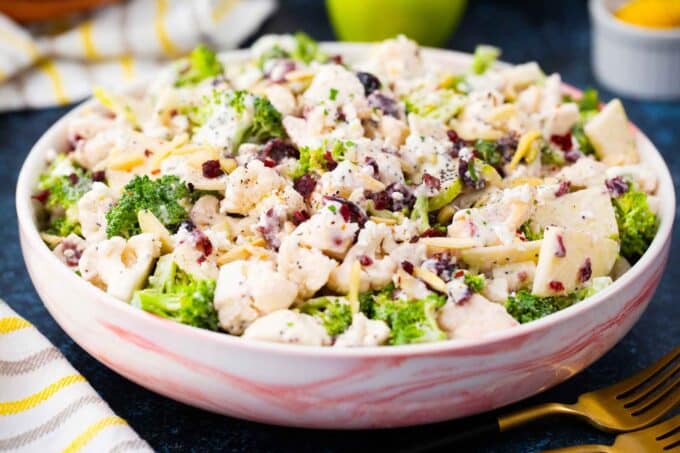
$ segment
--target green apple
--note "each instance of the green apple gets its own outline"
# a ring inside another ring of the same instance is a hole
[[[442,46],[455,29],[466,7],[467,0],[325,0],[331,22],[339,39],[347,41],[377,41],[393,37],[399,34],[403,34],[423,45],[430,46]]]

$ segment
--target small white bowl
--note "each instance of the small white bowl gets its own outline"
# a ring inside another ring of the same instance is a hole
[[[627,0],[589,0],[589,7],[592,24],[592,63],[595,74],[600,83],[615,92],[628,97],[648,99],[667,100],[680,99],[680,29],[654,29],[628,24],[616,18],[613,13]]]

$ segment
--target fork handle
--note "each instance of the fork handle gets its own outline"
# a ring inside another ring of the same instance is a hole
[[[589,444],[584,445],[578,445],[555,449],[547,450],[542,453],[607,453],[613,451],[610,447],[605,445]]]

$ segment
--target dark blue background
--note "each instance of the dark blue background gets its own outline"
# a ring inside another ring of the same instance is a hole
[[[390,431],[356,432],[313,431],[272,427],[211,414],[160,397],[128,381],[102,366],[69,339],[46,312],[29,281],[19,249],[14,203],[14,189],[19,168],[27,152],[46,128],[60,117],[68,109],[51,109],[41,111],[0,114],[0,177],[2,181],[0,196],[0,293],[12,307],[34,324],[53,341],[119,415],[127,419],[133,428],[156,449],[162,451],[210,451],[215,450],[239,452],[269,451],[328,452],[376,450],[397,451],[399,446],[455,429],[451,424]],[[590,34],[586,3],[581,1],[492,1],[472,0],[462,24],[448,44],[450,48],[471,51],[478,42],[503,47],[503,59],[512,62],[539,61],[546,72],[560,72],[565,80],[579,87],[597,86],[593,78],[589,57]],[[569,381],[521,404],[525,405],[551,400],[569,402],[582,392],[612,383],[649,364],[680,342],[680,303],[672,296],[680,287],[680,268],[674,259],[679,243],[676,236],[668,268],[651,305],[640,321],[618,346],[589,368]],[[457,451],[528,452],[580,443],[610,442],[613,438],[581,423],[555,418],[502,436],[480,440]],[[630,119],[648,134],[664,155],[674,175],[680,174],[680,132],[680,103],[641,102],[624,99]],[[317,39],[332,40],[333,36],[325,14],[323,1],[282,1],[282,7],[263,27],[259,33],[305,30]],[[613,95],[601,89],[602,96],[608,100]]]

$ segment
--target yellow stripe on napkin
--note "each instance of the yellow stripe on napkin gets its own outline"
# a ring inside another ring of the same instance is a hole
[[[25,398],[19,400],[6,402],[0,402],[0,416],[15,414],[32,408],[45,401],[62,389],[72,384],[85,381],[84,377],[78,374],[63,377],[43,389]]]
[[[156,0],[156,15],[154,21],[156,33],[162,48],[168,56],[177,56],[180,52],[171,40],[167,31],[165,24],[166,17],[168,9],[168,0]]]
[[[93,20],[87,20],[80,25],[79,30],[82,41],[85,54],[87,58],[92,60],[96,60],[100,58],[100,56],[96,48],[95,43],[93,37]]]
[[[127,425],[127,422],[122,418],[115,416],[110,416],[100,420],[91,425],[77,437],[61,452],[64,453],[75,453],[80,450],[102,430],[110,426],[123,425]]]
[[[5,334],[28,327],[31,327],[31,324],[22,318],[18,317],[4,317],[0,319],[0,334]]]
[[[37,66],[48,76],[52,83],[55,99],[59,104],[64,105],[70,103],[70,100],[66,94],[61,76],[56,66],[52,60],[44,60]]]

